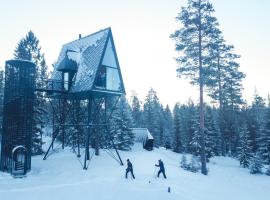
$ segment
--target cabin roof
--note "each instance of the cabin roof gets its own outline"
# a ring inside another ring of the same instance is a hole
[[[91,91],[96,88],[93,87],[98,69],[101,64],[106,48],[109,39],[113,42],[111,28],[107,28],[94,33],[63,45],[60,54],[56,63],[54,66],[54,70],[52,75],[52,79],[62,80],[62,71],[77,71],[76,76],[74,79],[74,83],[69,91],[74,93]],[[120,69],[119,64],[117,58],[116,51],[115,54],[120,75],[121,82],[123,86],[123,93],[125,92]]]

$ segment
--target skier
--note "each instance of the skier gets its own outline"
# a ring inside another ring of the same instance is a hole
[[[128,178],[127,177],[128,172],[130,172],[134,180],[135,178],[135,177],[133,173],[133,168],[132,164],[129,159],[127,159],[127,163],[126,176],[124,177]]]
[[[157,177],[159,178],[160,173],[162,173],[165,179],[167,178],[165,172],[164,164],[160,158],[158,161],[158,164],[155,164],[155,166],[160,168],[158,172]]]

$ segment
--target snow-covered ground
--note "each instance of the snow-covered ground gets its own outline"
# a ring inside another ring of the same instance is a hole
[[[151,152],[143,150],[140,145],[136,144],[131,152],[120,152],[124,162],[128,157],[133,164],[134,168],[135,180],[124,178],[125,170],[126,166],[121,166],[106,153],[102,151],[99,157],[94,156],[91,161],[88,170],[83,170],[75,155],[68,148],[52,155],[44,162],[41,156],[32,157],[32,169],[26,178],[13,179],[8,173],[0,173],[0,200],[58,200],[62,199],[67,200],[78,200],[82,199],[103,200],[165,200],[252,200],[266,200],[270,199],[270,177],[263,175],[250,175],[248,170],[241,168],[236,160],[229,158],[214,158],[208,166],[210,173],[206,176],[185,171],[179,167],[180,155],[164,149],[156,149]],[[160,157],[164,161],[168,180],[161,178],[157,179],[154,175],[155,169],[154,165]],[[171,193],[168,193],[168,187],[171,187]]]

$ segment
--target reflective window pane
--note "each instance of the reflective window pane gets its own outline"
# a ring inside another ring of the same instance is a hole
[[[100,87],[105,88],[106,84],[106,67],[102,66],[101,66],[99,71],[98,72],[96,82],[96,87]]]
[[[111,68],[107,68],[106,87],[109,90],[120,91],[121,89],[121,83],[119,75],[119,71],[117,69]]]

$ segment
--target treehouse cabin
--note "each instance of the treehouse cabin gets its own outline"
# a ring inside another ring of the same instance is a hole
[[[62,149],[65,145],[65,128],[72,126],[76,129],[76,138],[84,138],[85,153],[83,170],[88,168],[86,162],[90,160],[89,153],[89,145],[90,135],[95,133],[97,129],[107,130],[108,122],[115,107],[121,95],[125,94],[125,90],[113,38],[112,33],[110,28],[106,28],[90,35],[83,37],[79,36],[77,40],[64,44],[61,50],[57,61],[54,66],[54,70],[52,75],[52,79],[47,82],[46,87],[40,90],[46,92],[50,98],[59,100],[59,109],[53,109],[53,119],[57,119],[55,123],[53,120],[53,127],[60,126],[60,129],[53,129],[52,137],[52,142],[43,159],[45,160],[49,154],[49,152],[53,147],[54,141],[59,134],[62,142]],[[80,157],[80,145],[77,141],[77,157]],[[95,148],[98,149],[99,142],[95,141]],[[51,103],[55,108],[57,105],[56,101]],[[121,164],[123,164],[119,155],[117,151],[117,154]],[[79,118],[74,117],[80,115],[85,117]],[[60,109],[60,113],[54,112]],[[113,141],[111,142],[114,147]]]
[[[110,27],[85,37],[80,37],[76,40],[63,45],[57,61],[54,67],[54,71],[52,76],[51,89],[57,93],[57,91],[65,91],[73,96],[83,98],[88,98],[89,95],[99,96],[114,95],[119,96],[126,92],[125,91],[120,68],[114,43],[112,33]]]

